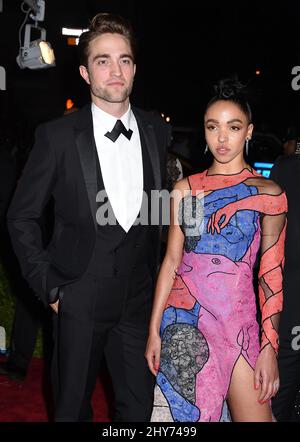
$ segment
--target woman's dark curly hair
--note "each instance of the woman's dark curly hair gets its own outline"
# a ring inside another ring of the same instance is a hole
[[[212,98],[207,105],[205,113],[206,113],[210,106],[219,101],[229,101],[237,104],[247,117],[250,124],[252,121],[252,114],[251,109],[246,97],[245,92],[245,86],[236,78],[229,78],[225,79],[221,79],[214,87],[215,94]]]

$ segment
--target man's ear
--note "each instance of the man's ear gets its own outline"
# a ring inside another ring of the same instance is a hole
[[[81,65],[79,67],[80,76],[81,75],[83,79],[88,83],[86,84],[90,84],[89,74],[87,68],[85,66]]]

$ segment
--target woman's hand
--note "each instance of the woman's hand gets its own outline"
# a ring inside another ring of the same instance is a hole
[[[274,396],[275,396],[279,388],[279,375],[276,355],[274,350],[270,344],[266,345],[259,355],[256,363],[254,375],[254,387],[257,391],[260,387],[261,389],[258,401],[261,403],[264,403],[268,401]]]
[[[147,360],[149,368],[152,374],[156,376],[159,369],[160,363],[161,343],[161,339],[158,334],[150,334],[148,340],[145,353],[145,356]]]

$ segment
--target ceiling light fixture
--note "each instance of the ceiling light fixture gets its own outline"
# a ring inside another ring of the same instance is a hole
[[[19,53],[16,59],[17,63],[21,69],[27,68],[32,69],[42,69],[55,66],[55,58],[53,50],[50,43],[46,41],[46,30],[38,26],[36,22],[44,20],[45,8],[45,0],[25,0],[22,5],[27,4],[30,8],[25,11],[21,9],[25,12],[26,16],[19,30],[19,40],[20,44]],[[31,12],[30,17],[35,20],[35,24],[31,24],[27,23],[25,27],[24,40],[22,45],[21,38],[21,31],[27,20],[30,12]],[[32,30],[37,31],[41,34],[38,39],[32,40],[31,36]]]

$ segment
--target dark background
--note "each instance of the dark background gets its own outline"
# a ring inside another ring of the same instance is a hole
[[[248,84],[250,102],[252,106],[257,129],[274,134],[280,139],[284,138],[288,126],[299,123],[300,91],[294,91],[291,86],[293,66],[300,65],[300,43],[299,32],[300,6],[294,1],[285,1],[278,4],[270,1],[219,1],[209,2],[193,0],[178,1],[156,0],[46,0],[45,20],[39,24],[47,29],[47,40],[51,43],[56,55],[56,67],[38,71],[18,68],[15,60],[18,53],[18,30],[25,16],[21,9],[22,0],[3,0],[4,7],[0,17],[0,64],[7,69],[7,91],[0,91],[0,113],[2,125],[12,127],[14,131],[34,128],[38,123],[60,116],[64,113],[66,99],[71,97],[78,108],[89,100],[88,89],[79,75],[76,47],[67,46],[67,38],[61,34],[61,27],[87,27],[91,17],[101,11],[116,12],[130,19],[136,31],[139,46],[137,73],[132,99],[132,103],[147,109],[155,109],[169,115],[173,126],[201,129],[203,109],[212,92],[211,86],[217,79],[236,72],[241,81]],[[260,77],[254,74],[258,68],[261,72]]]

